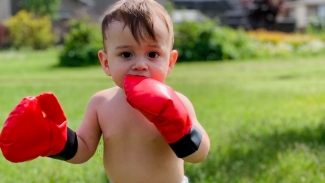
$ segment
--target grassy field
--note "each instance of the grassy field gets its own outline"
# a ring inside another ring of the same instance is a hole
[[[168,78],[166,82],[176,90],[185,94],[192,102],[196,110],[198,118],[210,136],[211,144],[211,150],[207,160],[200,164],[186,164],[186,173],[190,178],[192,183],[272,183],[325,182],[325,56],[316,58],[294,58],[282,60],[274,60],[190,63],[177,64],[173,72]],[[51,91],[55,93],[60,101],[67,115],[69,125],[72,129],[76,129],[82,119],[85,108],[91,96],[99,90],[113,86],[111,79],[105,76],[100,67],[78,68],[70,69],[56,67],[57,52],[52,50],[44,52],[0,52],[0,125],[2,125],[9,113],[23,96],[36,95],[45,91]],[[84,164],[74,165],[48,158],[39,158],[30,162],[15,164],[8,162],[0,155],[0,183],[48,182],[71,183],[106,182],[99,146],[99,150],[91,160]]]

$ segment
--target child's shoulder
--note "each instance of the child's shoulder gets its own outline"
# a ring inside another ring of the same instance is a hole
[[[98,92],[93,95],[95,96],[102,96],[113,95],[117,93],[120,88],[116,86],[114,87],[113,87],[99,91]]]
[[[185,106],[192,106],[192,104],[189,98],[183,94],[179,92],[176,92],[176,93],[179,98],[183,103]]]
[[[188,97],[183,94],[179,92],[175,91],[175,92],[180,99],[183,100],[190,100],[187,98]]]
[[[110,88],[99,91],[96,93],[91,97],[91,101],[93,101],[97,103],[98,102],[108,101],[112,99],[118,92],[119,91],[119,87],[114,87]]]

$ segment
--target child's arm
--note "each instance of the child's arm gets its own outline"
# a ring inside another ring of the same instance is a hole
[[[202,133],[202,139],[198,150],[194,153],[188,156],[183,158],[184,161],[192,163],[197,163],[202,161],[207,157],[210,147],[210,141],[208,136],[206,132],[199,122],[198,121],[196,117],[195,111],[193,106],[189,99],[183,95],[179,93],[177,93],[179,98],[180,98],[187,110],[193,123],[193,125],[197,127]]]
[[[76,133],[78,137],[78,150],[76,154],[72,159],[68,160],[69,163],[77,164],[85,162],[91,158],[95,152],[97,148],[100,138],[101,134],[101,130],[98,121],[96,109],[101,101],[104,101],[99,96],[95,95],[96,96],[92,97],[88,104],[83,121],[80,125],[76,131]]]

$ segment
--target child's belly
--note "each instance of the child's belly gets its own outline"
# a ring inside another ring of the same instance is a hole
[[[176,156],[169,146],[164,140],[158,131],[152,129],[146,132],[134,129],[133,133],[122,133],[114,135],[107,139],[104,139],[104,151],[103,153],[105,170],[112,183],[145,183],[143,182],[162,183],[177,183],[181,183],[184,175],[183,160],[176,157]]]

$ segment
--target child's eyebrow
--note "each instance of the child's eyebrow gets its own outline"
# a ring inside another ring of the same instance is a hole
[[[131,45],[121,45],[119,46],[118,46],[114,49],[124,49],[132,47]]]
[[[148,51],[161,50],[160,48],[162,47],[157,47],[147,46],[143,48]]]
[[[157,48],[161,48],[161,45],[157,44],[150,44],[146,46],[149,46],[147,47]]]
[[[117,49],[124,49],[131,48],[134,46],[130,45],[120,45],[114,48]],[[146,46],[146,47],[155,48],[161,48],[161,45],[157,44],[149,44],[147,45]]]

